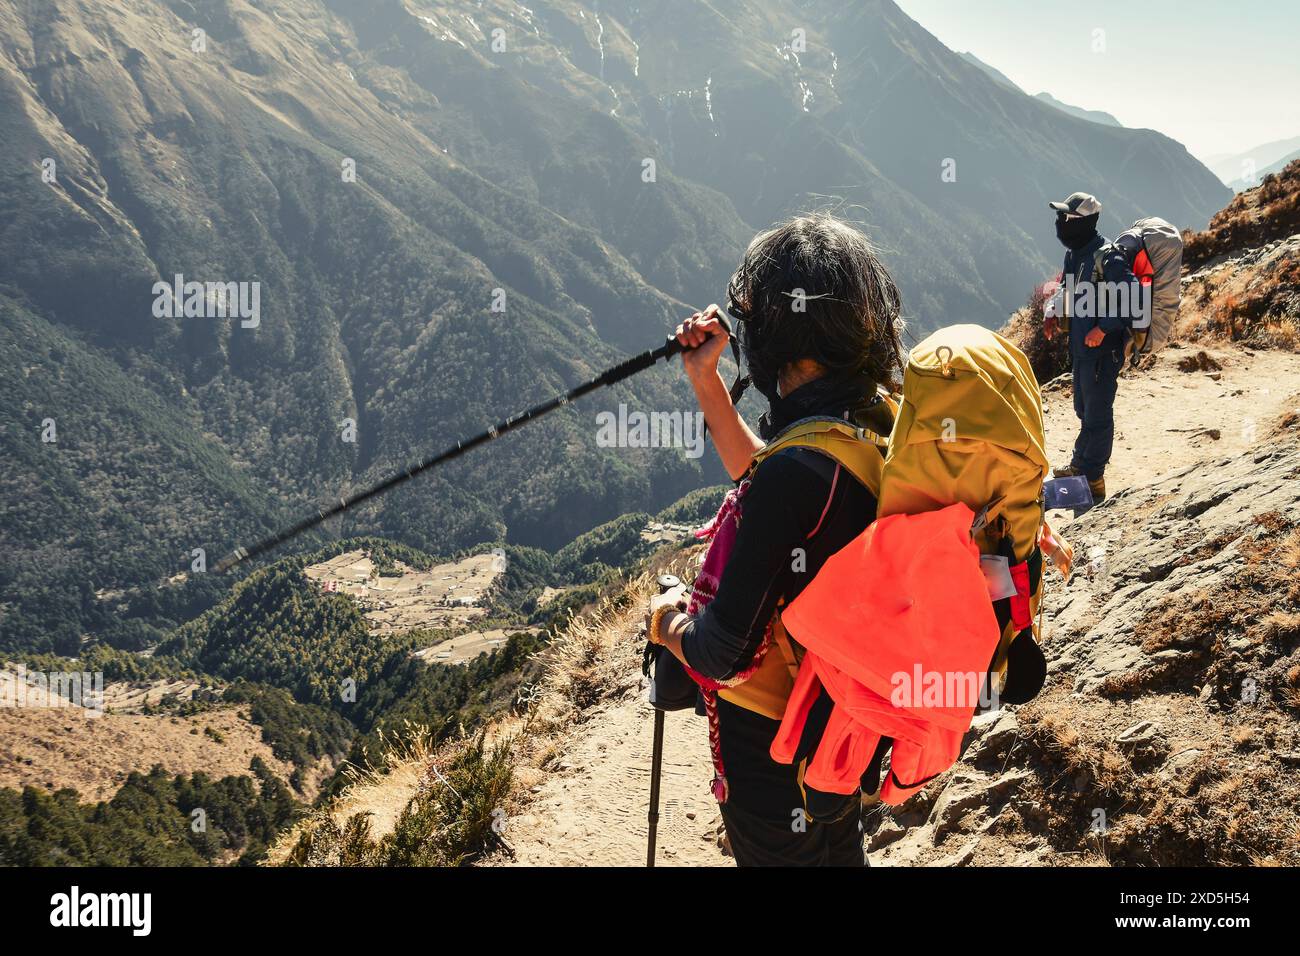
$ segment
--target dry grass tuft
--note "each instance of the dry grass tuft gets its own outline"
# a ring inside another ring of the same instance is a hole
[[[1254,727],[1246,724],[1242,724],[1232,729],[1230,737],[1233,746],[1237,749],[1250,749],[1256,744],[1256,731]]]
[[[1075,790],[1122,798],[1126,796],[1133,785],[1134,773],[1129,759],[1110,744],[1097,744],[1090,741],[1077,729],[1078,718],[1069,704],[1039,715],[1031,726],[1030,733],[1046,753],[1065,773],[1073,778],[1072,785]]]
[[[606,598],[593,611],[572,619],[561,634],[551,644],[544,666],[541,704],[559,704],[561,709],[575,712],[578,716],[616,690],[625,689],[628,673],[633,670],[639,650],[633,637],[638,613],[634,605],[619,606],[619,602]],[[631,585],[630,590],[649,593],[649,581],[638,580]]]
[[[644,612],[649,599],[656,591],[656,578],[663,573],[673,574],[686,582],[692,579],[697,549],[683,553],[673,553],[629,581],[625,589],[601,601],[593,610],[572,619],[549,647],[538,697],[540,711],[569,720],[581,720],[587,710],[599,703],[622,695],[637,683],[644,644],[642,631]]]
[[[1300,231],[1300,162],[1292,162],[1282,173],[1266,177],[1260,186],[1237,195],[1228,206],[1218,213],[1204,232],[1185,235],[1184,266],[1191,281],[1186,284],[1178,327],[1184,338],[1229,339],[1259,347],[1300,352],[1300,250],[1288,239]],[[1212,268],[1204,268],[1212,262],[1222,262]]]
[[[293,838],[271,854],[268,863],[291,866],[457,866],[474,861],[503,846],[497,835],[497,822],[516,801],[511,738],[501,738],[490,744],[484,732],[434,747],[427,734],[409,733],[393,740],[380,766],[354,769],[353,784],[343,799],[315,812],[292,831]],[[401,804],[393,820],[382,820],[385,804],[395,798]]]
[[[1293,570],[1300,570],[1300,529],[1296,529],[1279,545],[1276,551],[1276,558],[1279,564],[1288,569]]]
[[[1055,284],[1054,279],[1034,287],[1025,305],[1010,316],[1000,333],[1024,352],[1039,383],[1046,383],[1070,370],[1068,335],[1059,335],[1049,342],[1043,334],[1043,306]]]
[[[1294,161],[1279,173],[1267,175],[1259,186],[1239,194],[1222,210],[1212,218],[1208,228],[1203,232],[1185,235],[1184,263],[1192,272],[1215,257],[1253,247],[1300,232],[1300,161]]]

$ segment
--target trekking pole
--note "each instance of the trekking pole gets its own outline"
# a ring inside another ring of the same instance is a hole
[[[531,421],[535,420],[600,388],[614,384],[653,366],[661,359],[671,359],[675,354],[690,350],[678,342],[674,336],[669,336],[663,345],[655,349],[645,351],[605,371],[595,378],[551,399],[503,421],[472,437],[458,441],[454,447],[414,463],[367,489],[341,499],[336,503],[248,547],[238,547],[214,566],[216,573],[225,572],[245,561],[259,556],[343,512],[389,490],[423,472],[454,459]],[[725,313],[718,312],[717,319],[730,336],[733,331]]]
[[[651,868],[655,866],[657,827],[659,815],[660,783],[665,716],[664,711],[654,707],[653,751],[652,756],[650,806],[648,817],[647,867]]]
[[[647,867],[653,868],[655,864],[657,826],[659,817],[660,785],[665,717],[664,711],[658,707],[654,707],[654,722],[652,754],[650,801],[648,815],[648,832]],[[663,574],[657,580],[660,594],[665,593],[677,587],[681,582],[675,575]]]

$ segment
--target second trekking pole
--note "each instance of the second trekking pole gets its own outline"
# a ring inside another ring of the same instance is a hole
[[[647,867],[654,868],[655,860],[660,798],[660,786],[665,718],[665,712],[657,706],[654,709],[654,723],[652,753],[650,799],[648,815]],[[658,576],[659,593],[666,593],[681,584],[678,578],[668,574]]]

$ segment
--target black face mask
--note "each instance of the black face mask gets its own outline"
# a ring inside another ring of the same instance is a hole
[[[847,380],[823,376],[800,386],[784,397],[775,393],[769,396],[769,408],[759,419],[759,436],[767,441],[794,422],[805,418],[818,416],[841,417],[845,413],[866,404],[876,393],[875,385],[863,375]]]
[[[1058,239],[1067,249],[1078,250],[1089,244],[1097,234],[1096,228],[1099,214],[1083,217],[1075,217],[1069,218],[1063,213],[1057,215],[1056,224],[1056,234]]]

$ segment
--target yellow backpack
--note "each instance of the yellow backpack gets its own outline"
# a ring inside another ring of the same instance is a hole
[[[1021,703],[1036,695],[1045,677],[1045,660],[1037,642],[1035,624],[1042,587],[1043,557],[1038,544],[1044,516],[1042,486],[1048,471],[1040,388],[1025,355],[1014,345],[996,333],[975,325],[958,325],[939,330],[911,350],[900,402],[891,399],[875,405],[874,431],[837,419],[810,419],[797,424],[755,454],[754,466],[788,446],[813,447],[835,459],[878,498],[877,516],[924,513],[962,501],[978,516],[972,530],[981,555],[1005,559],[1004,573],[1029,593],[993,602],[1003,632],[989,669],[1002,703]],[[786,635],[778,614],[773,627],[773,649],[748,681],[719,692],[724,699],[779,720],[797,672],[798,650]],[[891,417],[893,424],[887,441],[881,436]]]
[[[1048,470],[1040,389],[1027,359],[1016,346],[996,333],[975,325],[958,325],[939,330],[911,350],[904,378],[902,402],[891,436],[881,478],[878,517],[901,513],[914,514],[938,509],[962,501],[978,516],[972,530],[981,555],[991,556],[990,573],[998,574],[999,559],[1005,559],[1004,570],[1030,593],[994,602],[1003,633],[990,669],[999,679],[1002,702],[1019,703],[1037,694],[1046,670],[1034,627],[1042,585],[1042,556],[1038,543],[1044,516],[1042,489]],[[1014,660],[1014,682],[1008,679],[1008,656]]]

